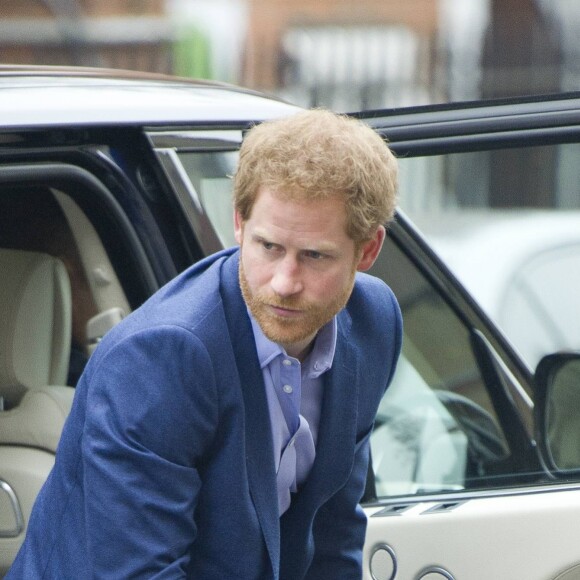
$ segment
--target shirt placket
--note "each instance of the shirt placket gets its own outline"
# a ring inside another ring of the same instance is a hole
[[[300,422],[299,414],[300,412],[301,388],[301,367],[300,362],[289,357],[283,357],[279,369],[279,376],[277,381],[275,381],[277,395],[290,433],[290,438],[294,435],[298,429]]]

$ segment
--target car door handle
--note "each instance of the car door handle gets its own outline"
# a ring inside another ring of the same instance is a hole
[[[466,502],[463,501],[455,501],[451,502],[445,502],[439,503],[420,513],[423,515],[428,514],[449,512],[454,510]]]

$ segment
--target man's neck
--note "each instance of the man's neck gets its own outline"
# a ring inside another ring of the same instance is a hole
[[[297,359],[302,363],[310,353],[314,345],[316,334],[301,341],[293,343],[287,344],[280,343],[280,346],[282,346],[288,355],[293,357]]]

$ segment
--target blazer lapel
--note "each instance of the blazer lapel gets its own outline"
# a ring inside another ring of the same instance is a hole
[[[353,453],[356,437],[358,391],[359,385],[358,361],[354,349],[349,343],[348,338],[351,322],[348,312],[344,310],[338,315],[338,337],[333,365],[325,376],[323,401],[320,420],[315,462],[302,494],[315,500],[319,505],[325,501],[345,483],[352,469]]]
[[[245,410],[246,459],[250,492],[262,530],[274,572],[274,578],[278,577],[280,553],[280,536],[276,478],[274,466],[269,413],[262,372],[259,365],[251,323],[247,314],[247,309],[240,290],[238,276],[239,253],[236,253],[223,264],[222,272],[221,294],[241,384]]]

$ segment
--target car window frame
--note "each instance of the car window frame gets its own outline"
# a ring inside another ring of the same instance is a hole
[[[580,94],[541,99],[518,99],[495,102],[422,107],[402,110],[374,111],[356,115],[378,131],[399,158],[415,158],[446,155],[454,153],[481,152],[503,149],[580,143]],[[446,289],[445,295],[453,308],[454,303],[466,312],[466,320],[477,326],[483,322],[483,328],[493,330],[483,334],[481,344],[488,343],[488,352],[495,355],[506,366],[507,376],[526,387],[526,392],[533,400],[534,372],[515,351],[508,340],[476,303],[425,241],[418,244],[417,263],[428,254],[433,260],[424,262],[434,283]],[[508,486],[495,489],[441,495],[439,498],[496,496],[505,493],[519,493],[526,489],[526,484],[513,488]],[[366,505],[396,505],[401,502],[415,503],[429,498],[402,495]],[[544,467],[543,460],[535,448],[534,453],[544,475],[541,489],[551,489],[556,483]],[[526,427],[531,445],[535,447],[533,415],[524,411],[523,416],[527,416]],[[392,233],[396,236],[414,229],[410,222],[402,228],[395,226]],[[404,243],[400,247],[408,249],[414,244]],[[416,230],[417,239],[421,239],[421,234]],[[432,268],[432,263],[438,263],[438,267]],[[440,272],[446,272],[442,279]]]
[[[500,425],[506,436],[511,453],[509,459],[513,464],[513,468],[522,472],[508,472],[498,479],[498,483],[490,488],[452,490],[430,493],[406,494],[378,497],[375,491],[372,468],[370,464],[366,490],[362,502],[365,508],[381,505],[391,505],[405,502],[413,504],[429,501],[434,497],[444,497],[450,500],[473,494],[499,492],[509,485],[528,485],[544,473],[535,445],[533,435],[533,410],[528,393],[533,387],[533,376],[506,339],[453,274],[431,248],[426,241],[402,212],[398,212],[393,223],[389,226],[388,235],[402,253],[461,322],[471,337],[472,349],[490,396],[501,399]],[[510,482],[503,485],[501,481]]]

